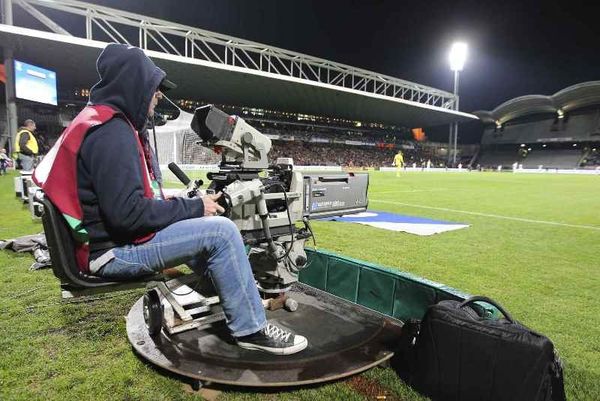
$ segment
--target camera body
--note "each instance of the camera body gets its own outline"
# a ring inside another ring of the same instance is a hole
[[[210,181],[208,192],[222,193],[219,203],[226,211],[222,214],[234,222],[240,231],[246,245],[250,246],[249,259],[260,290],[265,293],[279,294],[288,290],[297,279],[299,270],[306,268],[307,258],[304,249],[305,242],[314,236],[310,226],[310,218],[331,216],[363,212],[367,209],[368,174],[348,173],[304,174],[294,170],[292,158],[279,158],[274,166],[269,166],[267,156],[271,146],[271,140],[237,116],[230,116],[210,104],[196,109],[191,127],[201,139],[200,144],[222,154],[218,172],[208,173],[207,177]],[[295,223],[302,223],[303,227],[297,227]]]

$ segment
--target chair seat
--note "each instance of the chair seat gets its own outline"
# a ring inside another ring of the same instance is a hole
[[[75,255],[75,242],[71,234],[71,230],[66,221],[60,212],[56,207],[47,197],[37,194],[36,197],[39,202],[43,204],[44,210],[42,221],[47,242],[52,262],[52,270],[55,276],[60,280],[63,290],[73,291],[87,289],[98,289],[105,287],[108,292],[110,287],[123,287],[123,284],[131,284],[138,283],[142,286],[149,281],[155,281],[164,279],[162,274],[151,275],[124,280],[107,280],[100,277],[86,274],[80,271],[77,265]],[[132,284],[127,287],[131,288]]]

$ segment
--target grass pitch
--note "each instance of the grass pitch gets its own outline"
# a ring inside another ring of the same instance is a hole
[[[360,225],[330,222],[314,222],[318,247],[410,272],[474,294],[487,295],[497,300],[524,324],[549,336],[555,343],[565,362],[565,379],[568,400],[600,400],[600,228],[600,176],[533,175],[502,173],[405,173],[397,178],[394,173],[371,173],[370,209],[471,224],[470,228],[428,237],[386,231]],[[61,303],[57,281],[49,270],[28,272],[32,257],[2,251],[0,258],[0,399],[5,400],[138,400],[183,400],[202,399],[199,394],[187,391],[178,379],[165,376],[136,358],[127,342],[124,317],[143,290],[130,291],[86,302]],[[226,387],[217,400],[371,400],[386,394],[388,400],[418,400],[422,399],[400,381],[390,369],[377,368],[347,380],[311,388],[279,393],[240,392]],[[28,210],[14,197],[12,178],[2,176],[0,180],[0,238],[4,239],[42,231],[41,224],[31,221]]]

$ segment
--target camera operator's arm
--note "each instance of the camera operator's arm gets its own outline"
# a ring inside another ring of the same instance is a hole
[[[136,139],[127,123],[119,118],[115,118],[88,135],[81,149],[80,155],[92,179],[94,189],[106,228],[114,239],[125,240],[160,230],[171,224],[181,220],[203,216],[205,208],[203,201],[198,198],[192,199],[176,198],[168,200],[151,199],[144,197],[143,179],[139,154],[138,153]]]

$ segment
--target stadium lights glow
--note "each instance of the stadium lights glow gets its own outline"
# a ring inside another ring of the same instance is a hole
[[[544,147],[544,148],[548,146],[545,144],[543,144],[542,147]]]
[[[468,49],[467,44],[463,42],[456,42],[452,45],[449,56],[450,67],[452,71],[462,71],[466,60]]]

